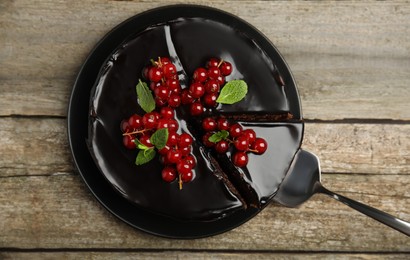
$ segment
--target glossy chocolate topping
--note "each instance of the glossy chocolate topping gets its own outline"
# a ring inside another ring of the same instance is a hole
[[[289,104],[284,87],[275,80],[275,61],[271,59],[259,48],[257,44],[242,33],[230,27],[217,22],[198,18],[199,19],[180,19],[164,24],[155,25],[131,37],[109,57],[91,94],[88,145],[95,162],[102,173],[118,192],[136,205],[160,214],[183,220],[210,220],[223,217],[235,210],[245,210],[242,194],[238,195],[226,182],[218,172],[222,169],[226,175],[239,174],[263,207],[272,197],[283,179],[296,152],[300,146],[303,130],[303,124],[299,122],[270,122],[269,115],[275,115],[289,111]],[[200,136],[191,122],[191,118],[181,109],[177,113],[181,131],[190,133],[194,137],[193,152],[197,160],[193,181],[184,185],[180,191],[177,182],[169,184],[161,179],[162,166],[157,158],[145,165],[137,166],[134,163],[137,151],[123,148],[120,126],[120,121],[135,113],[144,114],[138,104],[135,89],[143,69],[151,59],[155,59],[159,56],[169,56],[177,67],[182,87],[186,86],[195,68],[202,66],[211,57],[219,57],[232,63],[234,71],[227,79],[244,79],[248,85],[248,93],[244,100],[233,105],[224,105],[217,108],[217,113],[233,116],[240,115],[240,123],[246,128],[251,128],[268,142],[268,150],[262,155],[249,154],[249,162],[246,168],[237,168],[222,159],[215,158],[211,152],[202,146]],[[257,117],[262,114],[268,116],[259,123]],[[231,180],[235,187],[240,185]]]

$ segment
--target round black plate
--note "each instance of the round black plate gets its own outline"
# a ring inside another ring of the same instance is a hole
[[[286,83],[286,91],[291,113],[297,118],[301,118],[300,103],[294,80],[285,62],[275,47],[256,29],[244,21],[228,13],[213,8],[191,5],[176,5],[154,9],[137,15],[123,22],[107,34],[94,48],[81,68],[71,94],[68,112],[68,135],[71,151],[77,168],[88,187],[101,204],[121,220],[138,229],[155,235],[172,238],[199,238],[218,234],[232,229],[242,224],[257,214],[258,210],[239,211],[224,218],[208,222],[193,222],[179,221],[144,210],[133,204],[115,191],[98,169],[93,160],[86,145],[86,140],[88,133],[88,116],[90,92],[99,74],[100,69],[112,52],[128,37],[152,25],[183,17],[188,18],[198,17],[217,21],[228,25],[246,34],[257,42],[267,55],[277,62],[276,65]]]

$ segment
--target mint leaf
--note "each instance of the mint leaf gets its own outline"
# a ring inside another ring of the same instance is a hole
[[[232,80],[227,83],[222,89],[216,101],[216,102],[224,104],[232,104],[236,103],[240,101],[246,96],[248,88],[246,82],[242,80]]]
[[[220,142],[218,141],[224,140],[229,136],[229,132],[225,130],[220,130],[222,131],[219,131],[211,135],[208,139],[210,142],[215,143]]]
[[[155,101],[151,91],[148,87],[146,83],[139,80],[139,82],[136,87],[136,90],[138,98],[138,102],[141,107],[144,111],[148,113],[153,111],[155,108]]]
[[[150,142],[159,150],[160,150],[164,148],[167,142],[169,133],[167,128],[161,128],[154,132],[150,138]]]
[[[155,157],[156,153],[154,149],[147,149],[145,150],[140,150],[137,155],[135,162],[136,165],[141,165],[146,163],[150,161]]]
[[[134,140],[135,145],[136,143],[137,148],[141,150],[145,150],[150,149],[149,147],[143,144],[136,138]]]

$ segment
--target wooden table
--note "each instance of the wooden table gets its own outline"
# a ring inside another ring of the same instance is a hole
[[[134,230],[111,215],[92,196],[73,166],[67,141],[66,114],[69,95],[80,66],[96,42],[114,26],[129,17],[148,9],[171,3],[166,1],[63,1],[1,0],[0,8],[0,258],[118,258],[122,257],[151,259],[176,258],[264,259],[313,258],[375,258],[408,259],[410,255],[410,238],[383,225],[323,195],[317,195],[299,208],[291,209],[272,204],[251,221],[227,233],[204,239],[190,240],[173,240],[156,237]],[[410,4],[402,2],[334,2],[218,1],[190,1],[189,2],[217,7],[243,18],[261,30],[281,51],[293,72],[299,87],[306,125],[303,147],[317,154],[321,160],[324,186],[409,221],[410,213]]]

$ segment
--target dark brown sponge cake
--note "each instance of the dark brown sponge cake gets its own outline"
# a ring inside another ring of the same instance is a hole
[[[296,119],[290,120],[288,103],[284,88],[278,81],[274,63],[259,47],[254,41],[235,29],[217,22],[198,18],[199,19],[180,19],[150,27],[127,40],[110,56],[102,70],[91,95],[90,108],[88,145],[93,158],[101,172],[118,192],[138,206],[156,213],[178,219],[208,221],[221,218],[237,210],[246,210],[249,206],[260,208],[266,204],[275,193],[285,174],[300,144],[304,125]],[[155,59],[159,56],[169,56],[177,66],[182,87],[189,83],[189,76],[210,57],[219,57],[231,62],[234,68],[234,73],[226,79],[244,79],[249,86],[248,93],[244,100],[233,105],[222,105],[212,112],[225,115],[240,122],[245,128],[250,127],[256,131],[257,135],[265,138],[269,146],[267,152],[261,156],[250,155],[248,167],[239,169],[230,164],[229,155],[217,156],[201,144],[201,135],[192,119],[181,109],[176,113],[182,131],[190,133],[194,137],[193,152],[197,160],[194,180],[186,185],[180,191],[176,182],[170,184],[162,181],[160,172],[163,166],[155,159],[146,165],[138,166],[134,164],[136,153],[125,149],[121,140],[120,121],[135,113],[144,114],[138,104],[135,89],[144,67],[150,59]]]

